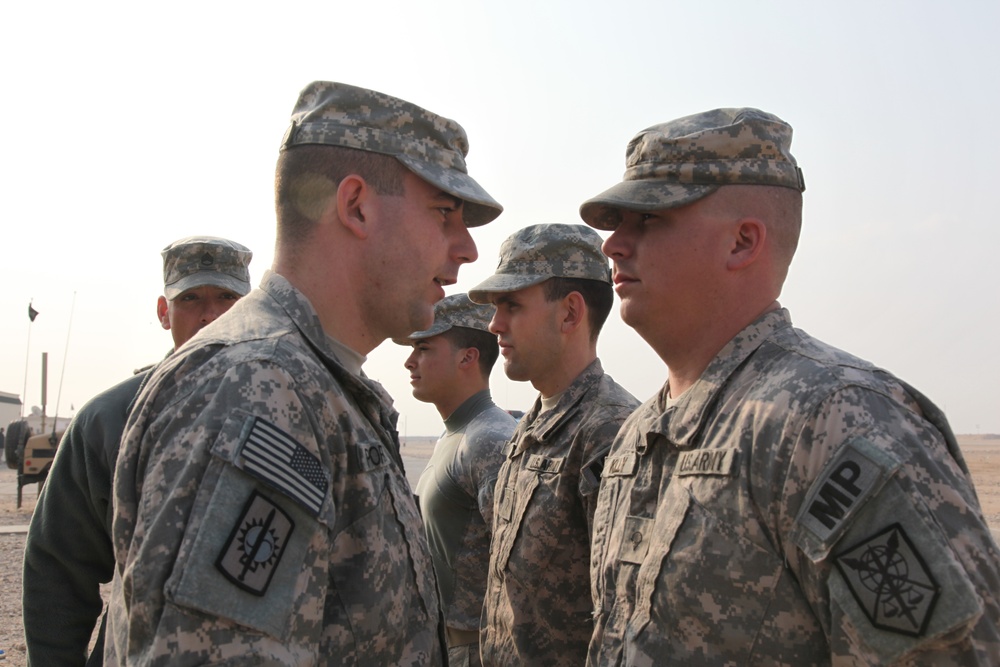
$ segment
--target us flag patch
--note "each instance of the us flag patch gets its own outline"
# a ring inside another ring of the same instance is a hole
[[[251,427],[245,431],[241,454],[244,460],[244,470],[262,480],[294,500],[314,516],[318,515],[326,496],[328,484],[325,472],[319,459],[300,444],[291,436],[267,421],[254,417]]]

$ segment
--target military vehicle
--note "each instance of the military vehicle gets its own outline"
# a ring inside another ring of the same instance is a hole
[[[18,471],[17,508],[21,508],[23,487],[36,482],[39,493],[47,477],[63,433],[55,430],[48,433],[35,434],[26,419],[14,420],[8,425],[4,442],[4,451],[7,467]]]

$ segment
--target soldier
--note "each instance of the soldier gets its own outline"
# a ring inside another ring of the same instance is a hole
[[[414,349],[404,364],[410,372],[414,398],[434,404],[445,423],[445,433],[436,443],[432,456],[415,487],[441,595],[450,665],[480,665],[479,624],[484,598],[489,557],[495,482],[503,457],[502,451],[514,430],[517,420],[492,402],[488,379],[499,354],[496,336],[487,331],[494,308],[472,303],[464,293],[447,297],[436,305],[433,327],[413,333],[404,341]]]
[[[596,626],[588,657],[589,665],[714,664],[824,665],[832,664],[1000,665],[1000,560],[951,429],[941,411],[919,392],[885,371],[796,330],[777,300],[798,241],[804,180],[790,152],[792,128],[776,116],[753,109],[718,109],[647,128],[628,144],[624,181],[581,205],[581,217],[594,228],[613,231],[603,248],[612,260],[623,320],[643,336],[669,368],[667,382],[624,424],[606,464],[595,523],[592,573]]]
[[[444,297],[443,287],[455,282],[460,265],[477,259],[476,248],[467,227],[489,223],[503,210],[466,172],[467,138],[455,122],[388,95],[339,83],[313,82],[301,92],[281,147],[276,172],[277,235],[274,264],[259,286],[205,334],[160,365],[141,396],[124,437],[115,478],[116,515],[113,529],[117,559],[105,659],[111,664],[237,664],[426,665],[444,660],[440,611],[433,570],[418,511],[404,474],[391,398],[361,371],[366,354],[387,338],[404,336],[432,325],[434,303]]]
[[[497,306],[490,328],[497,335],[508,378],[531,383],[540,395],[516,428],[497,480],[491,555],[481,637],[483,664],[579,665],[583,662],[593,626],[587,576],[594,509],[604,458],[619,427],[639,402],[604,373],[596,352],[597,339],[613,303],[609,264],[600,251],[601,236],[582,225],[545,224],[525,227],[502,243],[497,273],[470,291],[471,300]]]
[[[46,483],[39,496],[29,528],[24,555],[23,593],[23,616],[28,662],[37,666],[103,665],[104,621],[88,659],[88,646],[103,608],[100,585],[111,580],[115,567],[111,534],[113,513],[111,498],[114,467],[128,412],[153,366],[139,370],[132,377],[94,397],[78,411],[63,436]],[[162,250],[164,291],[157,301],[157,315],[163,328],[170,331],[176,349],[225,312],[251,290],[248,268],[253,253],[242,244],[212,236],[192,236],[174,242]]]

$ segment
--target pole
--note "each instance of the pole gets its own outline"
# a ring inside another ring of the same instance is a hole
[[[41,400],[42,404],[41,427],[41,432],[44,432],[46,427],[45,420],[46,422],[47,389],[47,376],[48,354],[47,352],[42,352],[42,369]]]
[[[57,393],[57,400],[53,423],[53,437],[56,433],[58,424],[58,414],[61,397],[61,390],[64,378],[67,359],[68,359],[68,349],[73,318],[75,310],[76,291],[74,291],[70,317],[67,332],[62,369],[61,371],[59,387]]]
[[[24,410],[27,399],[26,389],[27,383],[29,361],[30,349],[30,341],[33,319],[30,315],[32,308],[33,299],[29,301],[29,325],[27,338],[26,355],[24,377],[24,381],[21,398],[21,407],[19,419],[24,417]]]

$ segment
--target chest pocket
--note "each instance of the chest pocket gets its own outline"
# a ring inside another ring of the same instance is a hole
[[[566,459],[533,454],[521,463],[518,456],[513,458],[506,465],[506,475],[501,475],[502,495],[495,524],[497,553],[496,565],[500,571],[506,571],[522,582],[531,581],[537,570],[545,567],[561,542],[559,531],[558,509],[564,501],[559,501],[560,475]]]
[[[632,526],[634,533],[643,537],[622,541],[620,564],[639,562],[636,584],[636,607],[627,628],[627,641],[635,643],[637,651],[655,654],[658,650],[680,656],[684,646],[693,646],[694,639],[683,628],[697,628],[708,633],[695,643],[723,647],[751,646],[768,609],[781,576],[782,563],[774,554],[761,548],[741,534],[741,527],[727,524],[693,498],[688,489],[675,478],[660,501],[655,518]],[[647,629],[651,617],[678,630],[669,637]]]

